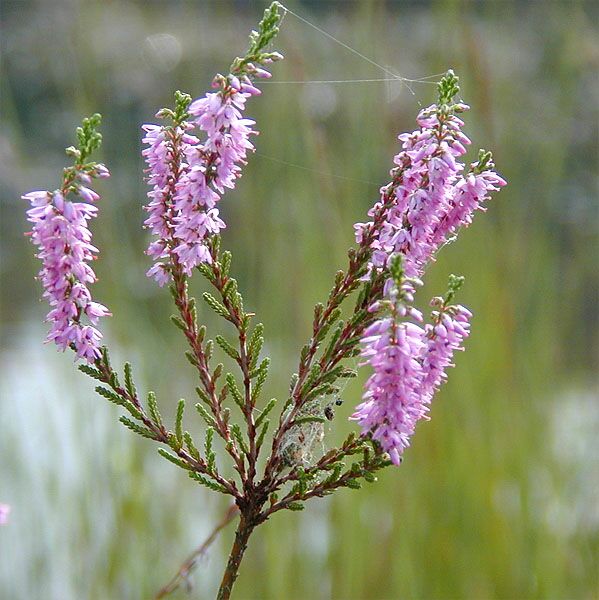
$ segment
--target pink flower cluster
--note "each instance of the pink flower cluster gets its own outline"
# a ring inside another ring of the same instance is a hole
[[[475,210],[485,210],[484,205],[490,194],[505,185],[505,181],[493,171],[489,156],[482,154],[479,162],[473,163],[467,173],[459,158],[465,154],[470,141],[461,130],[464,123],[455,113],[468,110],[465,104],[456,104],[450,107],[433,105],[421,111],[417,119],[420,128],[410,134],[401,134],[402,150],[395,158],[394,181],[381,189],[381,200],[368,212],[371,217],[385,209],[382,225],[376,227],[374,222],[356,224],[356,237],[359,244],[368,238],[371,250],[370,270],[382,271],[390,268],[392,257],[401,256],[403,273],[407,278],[419,278],[440,247],[456,234],[460,227],[470,225]],[[380,318],[365,331],[362,340],[362,354],[374,371],[367,383],[363,400],[352,418],[358,421],[364,434],[371,433],[396,464],[407,446],[417,421],[426,416],[433,395],[446,378],[445,371],[469,330],[470,311],[460,306],[441,308],[433,314],[435,325],[422,326],[398,321],[399,317],[410,316],[421,322],[421,314],[406,305],[412,298],[413,287],[407,282],[408,295],[403,294],[404,303],[397,301],[398,291],[393,277],[388,279],[383,294],[392,308],[393,318]],[[370,310],[377,311],[381,303],[376,303]]]
[[[97,208],[89,203],[99,200],[98,194],[82,184],[91,181],[90,173],[78,173],[78,182],[75,186],[77,196],[85,202],[73,202],[68,200],[62,191],[36,191],[26,194],[21,198],[30,201],[32,208],[27,211],[28,219],[33,225],[31,235],[32,242],[40,249],[37,256],[43,263],[39,276],[44,288],[43,297],[47,299],[51,307],[46,319],[51,323],[51,328],[46,341],[53,341],[63,350],[71,346],[78,356],[91,363],[100,356],[100,342],[102,335],[95,326],[100,317],[111,315],[106,307],[92,300],[88,285],[96,281],[96,276],[89,263],[98,251],[91,243],[91,234],[88,228],[88,221],[97,215]],[[102,165],[96,165],[91,175],[95,177],[108,177],[110,172]],[[92,325],[87,325],[82,322],[84,315]]]
[[[218,232],[226,226],[220,218],[216,206],[226,188],[234,189],[237,178],[241,176],[241,165],[245,165],[247,152],[255,148],[248,138],[256,132],[251,128],[255,121],[243,118],[242,114],[247,98],[260,93],[255,87],[248,84],[241,84],[237,80],[224,86],[221,91],[209,94],[191,104],[188,110],[193,117],[192,123],[205,133],[205,140],[202,145],[190,146],[186,149],[186,168],[176,186],[175,203],[175,237],[178,242],[175,252],[187,275],[191,274],[194,267],[203,262],[210,262],[211,258],[205,242],[207,237]]]
[[[368,215],[374,215],[389,192],[393,193],[393,203],[386,215],[384,224],[377,232],[371,245],[373,252],[371,265],[375,268],[385,267],[390,257],[399,252],[403,257],[403,267],[408,277],[420,277],[428,261],[434,258],[435,253],[460,227],[470,225],[475,209],[484,210],[484,203],[489,197],[489,193],[505,185],[505,181],[490,169],[478,172],[478,163],[473,163],[467,175],[462,174],[465,165],[457,159],[466,153],[466,148],[471,142],[461,129],[464,123],[454,112],[444,113],[434,104],[420,112],[417,119],[420,128],[410,134],[401,134],[402,150],[393,160],[400,170],[400,185],[390,184],[381,189],[383,199],[372,208]],[[359,223],[355,225],[357,242],[361,242],[366,228],[371,227],[373,223]],[[453,110],[463,112],[469,108],[464,104],[456,104]]]
[[[470,311],[461,306],[453,306],[432,315],[438,320],[436,325],[428,325],[424,328],[412,322],[397,322],[395,316],[377,320],[365,330],[362,340],[362,355],[373,371],[366,384],[362,403],[357,407],[352,419],[358,422],[364,433],[371,433],[373,437],[389,455],[393,463],[398,465],[403,451],[408,447],[418,421],[426,418],[433,395],[446,377],[445,370],[450,365],[454,351],[462,349],[462,342],[469,332]],[[411,310],[410,315],[418,316],[417,311]]]
[[[252,129],[254,121],[243,117],[246,100],[260,93],[247,76],[240,78],[231,75],[227,77],[217,76],[213,84],[218,90],[192,102],[188,109],[191,119],[175,129],[153,125],[144,125],[146,135],[143,141],[149,146],[143,151],[148,167],[148,181],[154,187],[148,194],[151,202],[145,207],[149,215],[144,224],[159,238],[150,245],[147,252],[156,262],[148,272],[162,286],[170,279],[170,264],[176,260],[188,276],[198,264],[212,262],[206,241],[209,237],[220,232],[226,226],[219,216],[217,205],[226,188],[232,189],[241,175],[241,167],[246,164],[247,153],[255,148],[248,138],[257,132]],[[252,75],[259,77],[270,77],[265,69],[253,68]],[[203,133],[203,141],[187,132],[197,127]]]
[[[446,369],[452,366],[452,357],[455,351],[463,350],[462,341],[469,336],[472,313],[466,308],[460,305],[452,306],[450,311],[433,311],[432,315],[434,324],[427,324],[425,328],[426,334],[426,350],[423,356],[422,365],[424,376],[422,382],[422,394],[430,401],[436,392],[447,378]],[[442,301],[442,298],[436,298],[431,302]]]
[[[397,323],[390,317],[375,321],[364,333],[362,355],[373,371],[367,382],[363,400],[351,418],[357,421],[364,432],[371,432],[373,437],[389,455],[394,464],[399,464],[402,452],[409,444],[409,439],[413,433],[416,422],[425,416],[426,410],[420,391],[422,379],[422,366],[416,357],[420,356],[424,349],[424,329],[412,323]]]
[[[152,124],[144,124],[145,135],[142,141],[148,146],[141,152],[147,163],[148,181],[152,188],[147,195],[150,201],[144,208],[150,214],[143,224],[157,237],[149,246],[146,253],[156,262],[146,274],[156,279],[162,287],[169,279],[168,267],[172,248],[174,225],[174,211],[172,199],[174,192],[174,184],[179,175],[180,169],[184,167],[177,157],[177,152],[183,157],[187,148],[200,142],[197,138],[187,133],[183,127],[169,128]],[[186,129],[192,128],[189,124]]]

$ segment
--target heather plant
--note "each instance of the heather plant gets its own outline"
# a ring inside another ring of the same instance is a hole
[[[238,516],[235,538],[217,596],[222,600],[230,597],[251,532],[281,510],[301,511],[308,500],[375,482],[378,470],[399,464],[419,421],[427,418],[432,399],[445,380],[455,352],[461,349],[470,329],[471,312],[454,301],[464,279],[451,274],[446,294],[431,299],[432,312],[427,318],[413,304],[427,266],[446,243],[450,243],[505,182],[495,173],[491,153],[481,150],[476,160],[467,166],[462,161],[470,141],[463,132],[461,114],[469,109],[459,98],[458,78],[449,70],[437,85],[437,102],[419,112],[415,132],[398,135],[401,146],[379,198],[369,212],[370,221],[355,224],[356,245],[348,251],[348,264],[337,272],[328,298],[314,307],[311,336],[299,353],[298,366],[285,395],[265,401],[261,394],[270,369],[270,358],[263,355],[264,327],[245,306],[233,272],[231,252],[222,249],[220,231],[226,227],[217,208],[227,189],[235,187],[253,147],[254,121],[243,116],[247,102],[260,94],[257,81],[272,77],[268,69],[283,56],[269,49],[285,8],[275,1],[266,11],[257,31],[252,31],[247,52],[234,60],[227,74],[213,78],[213,91],[198,99],[176,91],[173,107],[158,110],[159,124],[143,124],[148,195],[145,225],[153,237],[146,251],[153,263],[146,274],[171,292],[176,311],[170,320],[181,330],[188,346],[185,355],[197,376],[195,413],[206,425],[201,444],[184,427],[185,400],[178,401],[172,430],[164,421],[155,392],[138,392],[130,362],[124,365],[122,375],[112,366],[98,323],[111,312],[92,298],[90,287],[97,278],[90,264],[99,251],[93,244],[88,222],[97,216],[99,196],[90,187],[96,179],[110,176],[107,167],[90,159],[101,143],[99,114],[86,119],[77,130],[77,145],[66,149],[74,164],[64,169],[61,185],[56,191],[33,191],[22,197],[30,202],[31,237],[43,266],[39,275],[50,307],[48,340],[75,353],[82,372],[99,381],[97,393],[125,410],[119,421],[132,431],[160,445],[158,452],[200,485],[232,497],[233,505],[214,533]],[[351,417],[359,427],[337,447],[327,447],[325,428],[343,399],[343,381],[356,376],[355,363],[370,370],[362,400]],[[199,309],[189,290],[189,279],[199,273],[210,288],[202,296],[205,306],[229,324],[230,336],[216,335],[212,341],[198,316]],[[194,566],[193,556],[158,596],[174,590]],[[236,372],[226,370],[225,362],[236,365]]]

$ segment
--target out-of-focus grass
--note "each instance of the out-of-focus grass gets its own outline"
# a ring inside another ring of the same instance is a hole
[[[489,147],[509,185],[430,269],[421,299],[443,291],[449,271],[467,275],[461,300],[475,312],[473,334],[432,411],[432,421],[421,426],[401,468],[384,473],[375,486],[310,503],[304,514],[279,514],[255,534],[240,575],[237,598],[595,598],[599,592],[598,408],[594,385],[597,350],[596,202],[597,6],[589,2],[294,2],[293,8],[360,51],[410,78],[455,68],[462,78],[464,98],[474,107],[466,122],[475,147]],[[115,312],[106,332],[117,359],[132,358],[141,385],[157,390],[164,412],[172,414],[179,396],[193,398],[193,374],[182,359],[183,342],[168,322],[169,298],[144,277],[146,235],[139,228],[145,191],[139,154],[140,123],[148,120],[177,87],[197,96],[245,45],[246,34],[263,9],[262,3],[112,1],[32,2],[5,0],[2,5],[3,47],[0,149],[2,209],[2,352],[0,501],[12,503],[11,525],[0,530],[0,596],[8,598],[147,598],[163,583],[226,507],[156,456],[154,447],[117,426],[117,411],[93,395],[92,385],[79,378],[70,360],[39,344],[44,333],[32,252],[24,237],[22,191],[56,185],[70,133],[83,114],[103,112],[104,158],[114,177],[102,185],[101,218],[93,226],[102,253],[96,295]],[[249,304],[265,323],[274,370],[266,394],[284,395],[297,351],[308,335],[311,306],[327,294],[334,271],[344,264],[354,222],[362,220],[387,176],[399,131],[411,130],[418,107],[434,100],[434,87],[375,84],[329,85],[264,84],[264,94],[248,107],[262,133],[240,185],[221,204],[228,226],[223,242],[235,252],[233,268]],[[274,68],[275,80],[379,78],[380,72],[288,15],[277,43],[288,59]],[[233,532],[227,531],[194,577],[197,598],[213,594]],[[326,441],[332,444],[353,426],[345,421],[359,397],[360,385],[353,382]],[[201,426],[190,413],[187,428],[200,436]],[[214,332],[223,328],[207,312],[204,316]]]

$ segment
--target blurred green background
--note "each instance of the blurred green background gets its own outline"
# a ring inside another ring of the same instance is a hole
[[[426,1],[288,2],[291,8],[377,62],[411,79],[439,73],[452,66],[461,75],[463,98],[473,106],[466,119],[473,146],[493,149],[498,169],[510,184],[429,270],[419,303],[444,290],[449,271],[468,278],[460,299],[475,312],[472,336],[432,409],[432,421],[421,425],[401,468],[384,471],[377,485],[309,503],[304,513],[278,514],[255,533],[242,568],[235,597],[248,599],[517,598],[599,598],[599,463],[597,211],[598,4],[594,2]],[[114,175],[101,185],[101,218],[92,225],[101,252],[94,294],[115,313],[104,327],[115,363],[132,360],[140,387],[156,389],[164,413],[172,416],[179,396],[193,400],[194,373],[183,358],[184,342],[169,322],[170,296],[145,277],[147,234],[140,228],[145,192],[140,155],[140,127],[180,89],[198,97],[244,47],[266,4],[261,2],[81,0],[2,0],[2,61],[0,155],[2,312],[0,431],[0,501],[13,505],[9,526],[0,528],[0,599],[132,599],[153,597],[226,509],[226,501],[208,493],[156,454],[156,447],[119,426],[117,409],[93,394],[93,383],[77,372],[71,358],[41,344],[46,331],[33,250],[25,237],[23,191],[55,188],[80,116],[99,111],[104,115],[102,157]],[[265,324],[273,367],[266,395],[284,396],[300,345],[308,338],[312,304],[326,297],[334,271],[344,265],[354,222],[362,220],[387,178],[399,131],[412,130],[418,109],[434,101],[435,87],[417,83],[410,90],[398,83],[328,84],[268,84],[247,109],[262,133],[241,183],[221,204],[228,225],[223,243],[234,251],[233,270],[250,305]],[[367,79],[385,77],[374,67],[288,14],[276,44],[287,59],[273,68],[275,81]],[[234,532],[229,528],[192,577],[194,599],[213,597]],[[360,382],[352,382],[325,441],[329,445],[353,427],[345,421],[360,397]],[[189,412],[186,428],[201,437],[200,419]],[[223,328],[204,312],[213,334]],[[204,284],[194,280],[196,295]]]

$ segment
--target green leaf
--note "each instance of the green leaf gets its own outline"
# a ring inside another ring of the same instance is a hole
[[[263,386],[268,376],[268,372],[270,363],[270,358],[265,357],[261,363],[257,370],[256,379],[253,386],[251,394],[252,403],[255,404],[260,395]]]
[[[344,467],[344,463],[338,462],[332,465],[332,473],[328,476],[324,483],[327,485],[333,484],[338,481],[339,478]]]
[[[137,394],[132,374],[132,365],[127,361],[124,365],[125,387],[130,397],[136,398]]]
[[[201,462],[201,456],[199,451],[195,445],[192,438],[190,433],[186,430],[183,434],[183,438],[186,446],[190,454],[196,461]]]
[[[217,424],[214,418],[211,416],[203,405],[198,402],[195,407],[209,427],[216,427]]]
[[[377,481],[377,478],[372,472],[368,471],[364,471],[363,476],[366,481],[370,483],[373,483]]]
[[[221,270],[221,275],[226,278],[228,276],[230,269],[232,258],[231,252],[227,250],[222,253],[220,264]]]
[[[226,378],[227,386],[232,395],[234,400],[243,411],[245,408],[245,401],[241,393],[236,384],[235,378],[231,373],[227,373]]]
[[[177,411],[176,415],[175,434],[176,439],[178,443],[179,447],[181,447],[183,443],[183,433],[182,424],[185,405],[185,401],[182,397],[178,403]]]
[[[315,305],[314,310],[314,314],[313,321],[316,325],[319,322],[322,315],[323,314],[324,306],[323,304],[319,302]]]
[[[175,315],[171,315],[170,318],[171,322],[178,328],[182,331],[186,333],[187,327],[185,323],[180,317]]]
[[[231,301],[233,305],[243,317],[244,313],[245,315],[244,310],[243,299],[240,293],[238,292],[232,296]]]
[[[349,322],[353,330],[363,321],[367,318],[370,314],[367,309],[361,309],[357,311],[351,318]]]
[[[201,387],[197,386],[195,389],[196,393],[200,399],[204,402],[209,405],[211,404],[211,401],[208,395]]]
[[[346,369],[343,365],[339,365],[334,368],[330,370],[321,375],[320,380],[323,383],[332,383],[336,381],[346,370]]]
[[[226,320],[230,320],[230,316],[228,311],[224,305],[222,304],[208,292],[204,292],[203,297],[206,303],[220,316],[226,319]]]
[[[153,432],[146,428],[141,426],[122,415],[119,419],[120,422],[132,431],[146,438],[154,440],[159,441]]]
[[[187,463],[175,456],[170,453],[163,448],[159,448],[158,453],[163,457],[168,460],[172,463],[180,467],[185,470],[190,471],[191,467]]]
[[[87,364],[82,364],[77,367],[80,371],[93,378],[98,380],[103,381],[103,376],[101,372]]]
[[[102,361],[105,366],[109,369],[111,370],[111,368],[109,354],[108,350],[106,346],[102,346],[101,349]]]
[[[289,391],[290,395],[292,394],[299,379],[299,375],[297,373],[293,373],[290,380],[290,384]]]
[[[317,398],[322,396],[331,395],[338,392],[338,388],[334,387],[329,384],[322,384],[312,389],[309,393],[305,395],[304,400],[306,402]]]
[[[265,419],[262,427],[257,438],[256,447],[259,449],[262,445],[264,441],[265,436],[269,427],[270,421],[269,419]]]
[[[369,297],[372,287],[371,282],[366,282],[363,286],[358,295],[355,305],[354,310],[357,311],[362,307],[365,301]]]
[[[117,373],[115,371],[111,371],[110,374],[109,378],[109,382],[110,386],[114,389],[120,387],[120,383],[119,382]]]
[[[208,465],[208,469],[211,473],[213,471],[215,466],[216,456],[212,448],[213,441],[214,435],[214,428],[208,427],[206,431],[205,443],[204,445],[205,453]]]
[[[343,331],[345,325],[344,321],[339,321],[328,343],[326,348],[323,353],[323,358],[326,362],[330,359],[332,355],[335,350],[337,343]]]
[[[215,339],[217,343],[221,348],[224,352],[236,361],[240,361],[240,356],[238,352],[223,336],[217,335]]]
[[[197,267],[198,271],[207,279],[212,283],[216,280],[212,267],[206,263],[200,263]]]
[[[231,427],[231,431],[234,437],[242,451],[247,455],[249,454],[249,450],[246,444],[242,434],[240,426],[237,424],[233,424]]]
[[[302,396],[306,394],[310,389],[315,382],[319,379],[321,372],[321,368],[320,363],[316,362],[312,366],[310,371],[301,389]]]
[[[310,350],[310,346],[306,343],[302,348],[300,352],[300,361],[303,363],[305,361],[309,354]]]
[[[156,395],[153,391],[149,391],[147,395],[147,401],[148,407],[152,421],[159,427],[162,428],[163,424],[162,418],[159,412],[158,408]]]
[[[304,510],[305,507],[303,503],[297,502],[292,502],[288,504],[286,508],[287,508],[292,511],[299,511]]]
[[[238,286],[237,281],[233,278],[227,279],[227,281],[222,290],[222,296],[227,299],[234,303],[235,301],[236,295],[238,292]]]
[[[229,494],[229,491],[223,486],[216,482],[210,480],[198,473],[194,471],[190,471],[189,474],[190,478],[205,486],[214,491],[226,494]]]
[[[198,366],[198,362],[196,357],[191,351],[187,351],[186,350],[185,355],[187,359],[190,363],[193,366],[197,368]]]
[[[213,372],[213,382],[216,382],[221,375],[223,370],[224,366],[222,363],[218,363]]]
[[[94,389],[97,393],[110,401],[120,406],[124,407],[128,404],[127,400],[111,390],[101,386],[98,386]]]
[[[213,349],[213,342],[212,340],[208,340],[205,345],[204,350],[205,358],[207,363],[209,361],[212,355]]]
[[[250,369],[255,369],[264,341],[263,332],[264,334],[264,327],[262,323],[258,323],[255,327],[250,338],[248,346],[248,354],[250,358]]]
[[[274,407],[277,402],[277,398],[272,398],[267,404],[255,421],[255,427],[258,428],[262,422]]]
[[[339,318],[341,314],[341,309],[337,308],[338,309],[333,310],[330,315],[326,321],[321,327],[315,339],[320,343],[326,336],[331,328]]]

